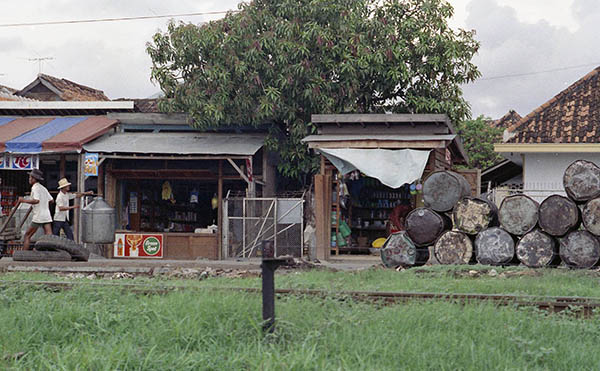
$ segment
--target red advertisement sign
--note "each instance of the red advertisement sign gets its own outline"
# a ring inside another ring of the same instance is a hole
[[[114,251],[114,257],[139,258],[163,258],[163,234],[118,233],[115,234]]]

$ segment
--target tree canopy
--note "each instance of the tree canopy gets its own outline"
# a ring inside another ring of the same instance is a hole
[[[484,169],[501,161],[502,157],[498,153],[494,152],[494,143],[500,143],[502,139],[503,128],[499,127],[494,127],[489,124],[490,118],[481,115],[475,119],[459,122],[457,126],[458,133],[462,140],[466,152],[469,157],[469,161],[470,167]]]
[[[222,125],[270,125],[267,148],[281,156],[278,169],[285,176],[301,179],[317,170],[318,162],[300,139],[316,131],[311,122],[311,114],[392,112],[397,113],[446,113],[455,123],[470,117],[469,106],[462,96],[460,85],[473,81],[480,75],[471,60],[479,46],[472,31],[450,29],[447,20],[453,15],[453,7],[443,0],[255,0],[240,5],[240,11],[228,13],[223,19],[200,25],[170,22],[166,31],[156,33],[146,49],[152,60],[152,79],[158,82],[165,95],[161,109],[189,113],[195,125],[202,128],[212,128]]]

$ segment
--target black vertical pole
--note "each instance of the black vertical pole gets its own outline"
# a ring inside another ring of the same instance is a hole
[[[262,271],[262,302],[263,306],[262,310],[263,316],[263,331],[270,333],[274,332],[275,312],[275,298],[274,275],[275,270],[278,264],[276,261],[263,260],[261,265]]]

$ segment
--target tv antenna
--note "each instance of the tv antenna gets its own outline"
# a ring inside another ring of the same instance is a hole
[[[53,60],[55,58],[51,57],[40,57],[36,58],[28,58],[28,61],[35,62],[39,63],[38,64],[39,73],[41,73],[42,69],[42,63],[45,61]]]

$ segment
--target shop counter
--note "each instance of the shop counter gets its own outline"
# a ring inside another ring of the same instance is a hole
[[[218,233],[194,233],[172,232],[163,233],[165,241],[164,244],[165,249],[164,254],[164,259],[195,259],[199,258],[212,259],[218,259]]]
[[[164,232],[146,232],[122,231],[116,231],[114,244],[111,257],[118,258],[172,259],[193,260],[200,258],[209,259],[218,259],[218,233]]]

